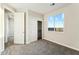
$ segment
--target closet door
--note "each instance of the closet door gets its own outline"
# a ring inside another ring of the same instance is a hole
[[[24,13],[15,13],[14,16],[14,43],[17,44],[24,44]]]

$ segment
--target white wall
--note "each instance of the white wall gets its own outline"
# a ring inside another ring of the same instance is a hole
[[[37,21],[42,21],[43,24],[43,15],[36,13],[32,11],[28,10],[26,13],[26,43],[29,43],[37,40]],[[27,14],[28,12],[28,16]],[[28,18],[27,19],[27,17],[28,17]]]
[[[0,4],[0,55],[1,53],[4,49],[4,10],[1,6]]]
[[[67,6],[63,8],[53,11],[49,13],[44,16],[44,38],[47,40],[60,44],[74,49],[79,50],[79,4],[74,4]],[[51,15],[55,15],[59,13],[64,13],[64,32],[60,32],[48,31],[48,22],[47,17]]]
[[[5,29],[4,27],[5,31],[5,35],[4,33],[5,39],[5,41],[4,39],[5,43],[9,40],[6,39],[8,38],[9,26],[8,16],[7,12],[6,14],[4,10],[5,15],[4,13],[4,25]]]
[[[15,36],[14,35],[14,22],[13,13],[10,12],[5,10],[4,15],[5,13],[4,21],[5,19],[5,27],[4,25],[5,29],[5,42],[8,42],[8,38],[11,37]]]
[[[9,35],[8,33],[9,37],[13,37],[14,35],[14,16],[12,14],[8,14],[10,15],[10,19],[8,19],[9,21],[9,25],[8,23],[9,27]]]
[[[8,10],[13,13],[15,13],[16,9],[9,5],[4,3],[1,4],[2,7],[7,9]]]

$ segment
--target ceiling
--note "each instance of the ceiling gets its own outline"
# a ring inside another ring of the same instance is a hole
[[[26,11],[26,9],[33,10],[31,11],[37,12],[43,14],[47,13],[56,9],[63,7],[70,4],[66,3],[55,3],[55,5],[51,6],[50,7],[50,3],[9,3],[7,4],[14,8],[18,11]]]

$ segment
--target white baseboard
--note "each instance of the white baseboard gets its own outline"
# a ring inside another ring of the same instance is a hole
[[[53,42],[62,46],[64,46],[74,50],[79,51],[79,49],[74,47],[72,47],[66,44],[62,44],[58,42],[50,40],[47,40],[52,42]],[[48,39],[44,39],[46,40]]]

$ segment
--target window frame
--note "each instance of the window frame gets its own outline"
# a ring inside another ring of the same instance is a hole
[[[59,13],[57,14],[52,16],[51,17],[54,17],[54,18],[53,22],[54,20],[53,27],[54,25],[54,30],[49,30],[49,26],[48,28],[48,32],[49,31],[58,32],[64,32],[64,19],[63,17],[63,28],[62,26],[56,31],[55,22],[55,18],[57,15],[62,14],[63,16],[64,17],[64,14],[65,13]],[[48,19],[48,25],[49,23],[49,18]],[[47,16],[49,17],[51,16],[49,16]]]

